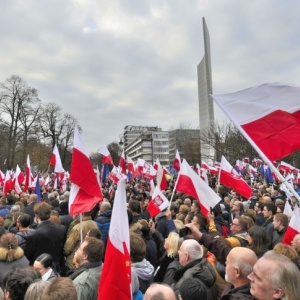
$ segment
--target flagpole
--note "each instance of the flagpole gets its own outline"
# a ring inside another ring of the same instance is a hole
[[[264,161],[271,169],[281,181],[288,189],[298,201],[299,203],[300,201],[300,197],[294,189],[286,180],[279,171],[273,164],[269,159],[254,142],[244,130],[240,125],[230,118],[229,114],[228,116],[231,120],[238,128],[247,140],[257,152]],[[225,110],[224,112],[227,114]]]
[[[83,235],[82,220],[82,213],[80,213],[80,236],[81,244],[83,241]]]
[[[181,169],[181,167],[179,172],[178,172],[176,181],[173,189],[170,201],[169,207],[169,209],[173,200],[174,195],[177,185],[178,180],[180,173]]]

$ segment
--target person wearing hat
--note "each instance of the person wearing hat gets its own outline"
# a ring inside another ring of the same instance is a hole
[[[180,292],[179,297],[179,299],[184,300],[200,300],[198,299],[207,300],[208,298],[208,294],[207,289],[201,280],[200,280],[196,278],[192,278],[184,281],[180,287],[179,292]]]

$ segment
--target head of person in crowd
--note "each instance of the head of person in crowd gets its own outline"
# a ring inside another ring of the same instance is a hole
[[[273,249],[276,253],[284,255],[291,259],[291,261],[295,263],[299,269],[300,266],[299,263],[299,256],[297,252],[292,246],[280,243],[279,243],[275,245]]]
[[[128,202],[128,210],[134,215],[140,214],[141,213],[141,209],[140,202],[137,200],[136,200],[133,199]]]
[[[94,229],[89,230],[86,235],[85,238],[93,237],[98,239],[101,240],[101,238],[102,234],[100,230],[96,228],[92,228]]]
[[[277,211],[276,205],[272,202],[270,203],[266,203],[264,204],[263,213],[266,220],[273,218],[274,214],[275,215]]]
[[[187,224],[192,222],[194,217],[194,214],[190,212],[189,212],[185,215],[184,220],[184,224]]]
[[[190,210],[193,214],[197,214],[197,213],[201,212],[200,204],[198,200],[193,200]]]
[[[258,214],[263,212],[263,210],[264,204],[262,202],[258,201],[257,201],[254,207],[254,209],[257,215]]]
[[[36,204],[34,208],[35,217],[36,217],[38,223],[48,220],[49,220],[51,213],[51,206],[48,204],[44,202],[38,204]]]
[[[208,292],[206,287],[204,283],[200,280],[196,278],[192,278],[184,281],[182,283],[179,290],[179,300],[200,300],[198,299],[204,300],[208,300]]]
[[[29,231],[29,227],[31,223],[31,216],[28,214],[22,213],[18,218],[16,223],[17,227],[18,231],[28,229]]]
[[[189,207],[185,204],[181,204],[179,207],[179,213],[184,214],[186,216],[190,211]]]
[[[248,216],[248,217],[252,218],[252,219],[255,223],[256,218],[256,214],[255,210],[251,209],[246,209],[244,213],[243,214],[244,216]]]
[[[170,208],[172,219],[176,218],[176,214],[177,215],[179,211],[179,207],[176,203],[172,203],[170,207]]]
[[[57,278],[57,276],[55,268],[53,261],[53,257],[49,254],[48,253],[44,253],[39,256],[36,259],[33,265],[33,267],[39,271],[44,281],[45,280],[49,279],[44,279],[44,275],[48,272],[50,276],[51,271],[52,273],[53,271]]]
[[[178,233],[174,232],[170,232],[167,238],[165,239],[164,248],[165,249],[168,256],[170,257],[174,257],[178,256],[179,242],[180,238]]]
[[[24,300],[43,300],[42,295],[43,297],[43,293],[46,288],[50,283],[51,282],[39,280],[30,284],[25,294],[25,296]]]
[[[203,257],[203,249],[202,247],[196,240],[192,239],[188,239],[182,242],[179,251],[178,249],[179,257],[179,262],[181,266],[184,266],[193,261],[197,259],[199,259]]]
[[[24,257],[24,253],[22,249],[19,247],[17,238],[14,234],[10,233],[6,233],[1,236],[0,241],[0,257],[1,261],[5,261],[8,263],[18,260]]]
[[[230,230],[232,234],[233,233],[244,232],[248,230],[249,226],[249,220],[250,218],[245,216],[242,216],[234,218],[230,226]]]
[[[10,210],[11,213],[14,213],[21,212],[21,209],[20,205],[15,204],[13,205],[12,206]]]
[[[130,252],[131,262],[133,263],[140,262],[145,258],[146,254],[146,244],[142,236],[134,232],[130,232]]]
[[[273,222],[274,229],[280,231],[287,227],[289,223],[288,216],[282,213],[278,212],[274,215]]]
[[[225,280],[230,283],[236,288],[237,288],[246,284],[249,283],[248,275],[252,272],[254,266],[257,261],[257,256],[252,250],[245,247],[234,247],[228,254],[226,259]]]
[[[93,237],[89,237],[89,238],[84,240],[84,241],[77,250],[74,256],[74,261],[76,265],[76,266],[80,266],[84,264],[85,263],[101,262],[103,258],[104,249],[104,245],[102,241],[98,239]]]
[[[205,230],[206,224],[206,220],[203,216],[202,214],[198,213],[197,213],[193,216],[192,223],[200,230]]]
[[[257,225],[253,225],[248,231],[247,239],[248,243],[248,248],[254,251],[257,256],[257,257],[261,257],[267,250],[268,252],[268,246],[270,242],[268,235],[266,231],[263,227]]]
[[[36,194],[30,194],[28,200],[27,198],[27,203],[30,204],[35,204],[36,203],[38,199],[38,195]]]
[[[26,292],[31,283],[33,283],[37,278],[34,272],[32,272],[28,271],[29,266],[28,268],[17,268],[12,270],[6,274],[3,280],[4,291],[5,297],[6,300],[17,300],[24,299],[25,295]]]
[[[244,212],[244,207],[242,202],[240,201],[233,201],[232,207],[231,210],[236,216],[239,216],[243,214]]]
[[[266,193],[262,196],[262,201],[264,204],[271,203],[272,203],[272,200],[270,194]]]
[[[185,217],[187,216],[182,213],[178,213],[176,216],[176,219],[180,221],[184,224],[185,224]]]
[[[183,202],[184,205],[188,206],[189,210],[190,209],[192,204],[192,200],[190,198],[186,197]]]
[[[300,253],[300,234],[296,234],[293,239],[291,243],[292,247],[299,253]]]
[[[298,299],[300,282],[300,271],[292,261],[287,257],[274,251],[267,251],[256,263],[253,268],[253,272],[248,277],[250,281],[250,292],[255,299],[259,300],[280,299],[291,300]]]
[[[170,286],[165,284],[152,283],[148,289],[146,291],[144,296],[144,300],[176,300],[176,297],[174,292]]]
[[[42,295],[42,299],[45,300],[76,300],[77,298],[77,292],[72,280],[68,277],[59,277],[50,282],[50,283],[45,289]]]

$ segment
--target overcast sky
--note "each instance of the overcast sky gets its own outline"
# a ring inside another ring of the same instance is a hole
[[[197,66],[204,54],[203,46],[202,17],[205,17],[210,34],[213,86],[213,94],[229,93],[267,82],[283,82],[300,85],[300,0],[254,0],[250,1],[234,0],[98,0],[34,0],[10,1],[0,0],[0,82],[14,74],[22,77],[28,85],[37,89],[42,103],[55,102],[62,107],[63,112],[68,112],[78,119],[83,129],[82,138],[88,150],[92,152],[113,141],[118,141],[125,125],[159,126],[164,130],[177,129],[181,123],[190,124],[194,129],[199,127],[197,80]]]

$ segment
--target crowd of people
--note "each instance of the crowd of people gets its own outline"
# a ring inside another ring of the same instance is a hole
[[[285,204],[288,200],[294,209],[299,209],[296,199],[289,200],[276,184],[270,186],[258,176],[252,186],[253,192],[251,198],[245,200],[233,190],[219,184],[214,176],[210,178],[211,187],[219,194],[221,200],[206,217],[202,213],[199,201],[186,194],[173,191],[176,180],[176,176],[168,181],[168,188],[164,193],[168,199],[172,201],[170,207],[152,218],[146,208],[151,199],[149,182],[142,178],[134,178],[126,184],[128,221],[130,230],[131,286],[133,300],[174,299],[190,300],[199,299],[255,299],[259,300],[278,299],[297,300],[300,283],[300,234],[296,234],[291,245],[282,244],[282,240],[289,223],[289,216],[283,213]],[[98,286],[105,258],[105,254],[114,202],[115,183],[102,184],[104,199],[92,211],[70,217],[68,211],[69,191],[61,191],[49,188],[43,190],[43,200],[38,202],[38,197],[32,190],[18,195],[12,190],[7,196],[0,192],[0,299],[70,300],[79,299],[102,299],[98,292]],[[294,184],[295,191],[300,194],[300,185]]]

